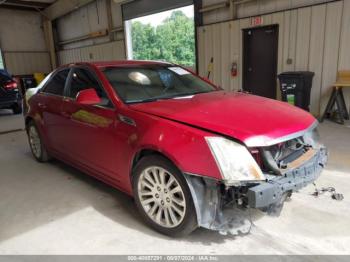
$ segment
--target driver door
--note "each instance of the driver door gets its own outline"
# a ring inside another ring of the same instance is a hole
[[[65,118],[64,126],[66,135],[65,138],[65,151],[71,160],[76,161],[81,165],[90,169],[102,175],[118,180],[118,175],[116,174],[115,157],[114,151],[119,149],[114,134],[114,130],[116,118],[115,110],[112,103],[109,99],[102,85],[93,72],[87,68],[78,67],[72,69],[69,81],[65,90],[65,97],[62,108],[62,113]],[[101,99],[101,103],[94,105],[79,104],[76,99],[79,92],[90,88],[94,88]]]

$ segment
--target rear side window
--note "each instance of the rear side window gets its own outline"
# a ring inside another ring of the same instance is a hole
[[[58,95],[62,96],[64,91],[66,80],[68,76],[69,72],[70,69],[65,69],[61,71],[54,75],[54,77],[49,81],[44,89],[44,92],[47,93],[51,94]]]
[[[52,76],[52,72],[46,76],[39,84],[36,88],[40,89],[44,87],[45,87],[46,84],[51,77]]]

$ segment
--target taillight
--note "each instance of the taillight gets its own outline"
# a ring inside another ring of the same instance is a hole
[[[8,82],[10,83],[6,83],[4,86],[4,87],[6,90],[10,90],[17,89],[17,83],[15,82]]]

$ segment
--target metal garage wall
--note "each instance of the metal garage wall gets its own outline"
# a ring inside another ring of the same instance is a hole
[[[41,16],[38,12],[34,11],[15,10],[0,8],[0,45],[3,55],[6,68],[11,74],[19,75],[22,74],[32,74],[35,72],[43,72],[47,73],[51,70],[50,63],[50,58],[46,47],[44,35],[42,27],[42,20]]]
[[[82,62],[97,61],[120,60],[125,59],[125,52],[124,41],[115,41],[113,42],[85,47],[72,49],[68,50],[65,50],[58,52],[59,62],[61,64],[67,64],[73,62]]]
[[[107,30],[108,28],[107,14],[106,7],[107,1],[103,0],[97,0],[74,11],[56,20],[56,24],[58,36],[58,42],[66,41],[72,39],[90,34],[90,33],[102,30]],[[109,36],[94,38],[81,41],[74,42],[60,46],[63,49],[69,49],[103,43],[109,41]]]
[[[48,52],[3,52],[4,60],[6,65],[6,69],[13,75],[21,75],[32,74],[36,72],[42,72],[47,73],[51,71],[50,58]]]
[[[112,28],[117,28],[122,26],[121,7],[113,1],[105,0],[97,0],[74,11],[56,20],[56,24],[59,42],[65,41],[90,34],[91,33],[102,30],[106,30],[109,28],[108,19],[108,8],[111,8]],[[66,44],[60,46],[61,50],[57,52],[59,63],[60,65],[73,62],[88,61],[99,61],[125,59],[124,35],[122,31],[114,35],[114,33],[102,37],[86,39],[80,41],[76,41]]]
[[[350,42],[350,1],[345,0],[282,12],[278,12],[263,16],[264,25],[273,24],[279,24],[278,73],[293,70],[309,70],[315,72],[311,100],[311,112],[316,115],[323,112],[331,91],[331,86],[336,80],[337,70],[346,69],[350,70],[350,51],[348,47]],[[249,18],[199,27],[198,32],[199,73],[205,77],[210,59],[214,57],[214,69],[210,79],[227,90],[238,90],[242,85],[242,29],[251,27]],[[238,63],[238,77],[232,78],[230,74],[231,63],[235,61]],[[350,95],[346,94],[347,103],[350,104]],[[287,64],[287,58],[292,59],[293,64]]]
[[[247,0],[243,1],[236,1],[243,3],[236,6],[236,18],[243,18],[257,15],[271,13],[291,9],[314,5],[317,4],[334,1],[335,0],[250,0],[252,1]],[[224,21],[232,19],[232,14],[229,8],[221,8],[210,12],[206,12],[203,17],[204,24],[215,23],[215,22]],[[203,6],[219,3],[221,3],[225,0],[203,0]]]

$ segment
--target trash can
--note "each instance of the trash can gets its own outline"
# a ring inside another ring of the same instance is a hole
[[[297,71],[295,72],[285,72],[278,75],[279,80],[280,84],[280,88],[282,97],[282,100],[296,106],[301,108],[307,111],[309,111],[310,100],[310,96],[312,84],[312,80],[315,72],[303,71]]]
[[[33,76],[35,80],[37,85],[38,85],[42,82],[45,77],[45,74],[40,72],[36,72],[38,73],[34,73]]]

